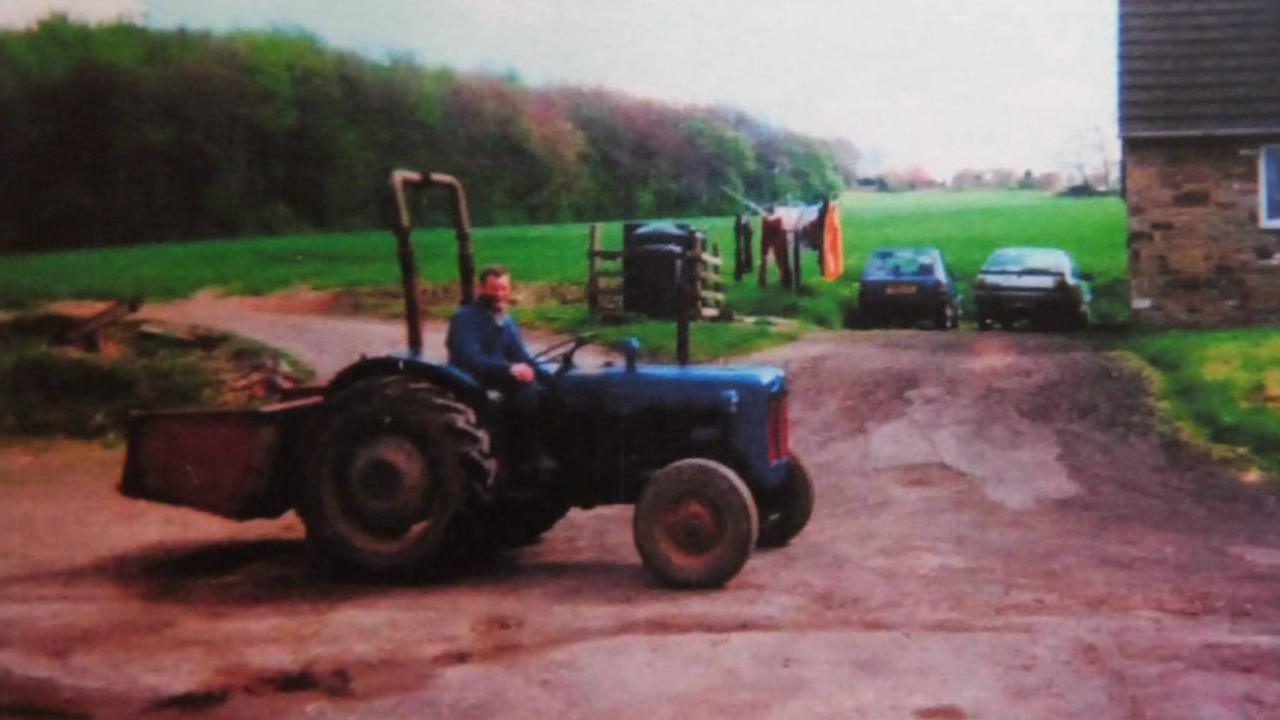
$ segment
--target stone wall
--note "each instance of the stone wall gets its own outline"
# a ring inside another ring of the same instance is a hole
[[[1125,145],[1125,188],[1129,211],[1128,238],[1132,309],[1135,319],[1145,325],[1203,327],[1280,322],[1280,232],[1258,228],[1258,150],[1263,144],[1280,143],[1280,137],[1265,138],[1127,141]]]

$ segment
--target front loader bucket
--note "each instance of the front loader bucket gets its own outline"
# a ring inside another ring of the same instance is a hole
[[[320,404],[320,396],[249,410],[182,411],[140,414],[130,418],[126,462],[120,489],[125,496],[198,509],[225,517],[242,520],[275,517],[289,509],[291,501],[287,480],[293,470],[294,455],[288,447],[293,431]]]

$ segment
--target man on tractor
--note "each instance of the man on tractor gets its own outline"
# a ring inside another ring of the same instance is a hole
[[[493,264],[480,271],[477,299],[460,307],[451,317],[446,342],[449,363],[471,375],[487,389],[502,394],[505,409],[515,431],[515,448],[527,469],[542,470],[552,461],[540,451],[537,440],[545,389],[541,371],[526,348],[514,319],[508,311],[510,306],[511,280],[509,270]]]

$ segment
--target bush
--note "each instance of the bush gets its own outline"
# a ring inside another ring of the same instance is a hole
[[[76,437],[94,437],[123,429],[129,411],[167,406],[198,404],[207,398],[216,381],[195,359],[180,360],[166,357],[104,361],[93,356],[70,355],[44,348],[28,346],[6,359],[0,359],[0,431],[34,435],[61,434]]]
[[[209,354],[178,341],[137,335],[129,325],[119,328],[124,352],[113,358],[50,346],[50,342],[76,326],[75,319],[55,314],[24,314],[0,325],[0,432],[33,435],[61,435],[86,438],[122,431],[130,411],[205,404],[217,400],[222,385]]]

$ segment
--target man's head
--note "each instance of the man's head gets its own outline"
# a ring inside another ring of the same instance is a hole
[[[511,283],[509,270],[501,266],[494,265],[483,268],[479,275],[479,284],[478,293],[481,300],[487,303],[494,313],[504,313],[510,305],[510,297]]]

